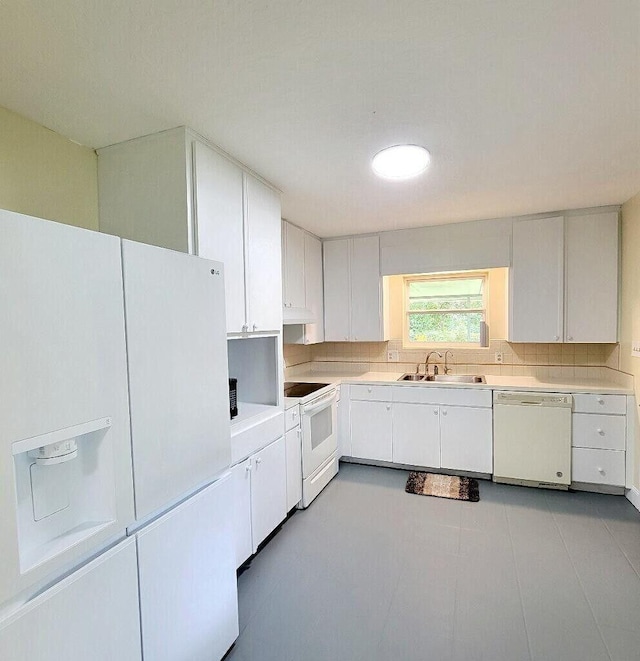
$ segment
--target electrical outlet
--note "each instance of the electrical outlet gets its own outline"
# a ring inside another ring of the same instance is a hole
[[[501,352],[495,352],[495,362],[498,363],[503,363],[503,353]]]
[[[632,343],[631,351],[631,355],[635,357],[640,357],[640,340],[633,340]]]
[[[387,353],[387,358],[388,362],[398,362],[399,360],[399,352],[396,350],[389,350]]]

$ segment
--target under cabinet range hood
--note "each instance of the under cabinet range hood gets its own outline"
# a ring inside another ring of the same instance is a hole
[[[317,316],[309,309],[305,307],[288,307],[286,303],[283,307],[283,325],[308,324],[318,323]]]

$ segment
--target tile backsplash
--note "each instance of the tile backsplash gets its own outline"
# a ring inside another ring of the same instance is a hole
[[[544,368],[599,367],[608,367],[615,370],[619,369],[619,344],[536,344],[510,343],[504,340],[492,340],[488,348],[452,349],[453,358],[448,361],[454,373],[467,373],[476,369],[470,366],[482,366],[492,374],[517,375],[528,375],[534,366],[537,373],[544,372]],[[314,345],[284,345],[285,366],[290,367],[310,362],[319,363],[351,363],[368,364],[371,371],[414,371],[417,363],[423,363],[429,349],[404,349],[401,340],[391,340],[387,342],[334,343],[330,342]],[[387,351],[398,351],[399,360],[391,362],[387,360]],[[496,352],[502,353],[502,364],[496,361]],[[444,361],[436,357],[437,365]]]

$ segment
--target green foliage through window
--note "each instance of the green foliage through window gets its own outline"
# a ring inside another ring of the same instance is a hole
[[[461,343],[480,344],[483,340],[483,330],[485,319],[484,294],[485,280],[484,276],[446,278],[438,277],[406,280],[406,299],[405,306],[407,317],[407,340],[411,343]]]

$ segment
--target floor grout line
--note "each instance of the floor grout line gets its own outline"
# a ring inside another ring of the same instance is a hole
[[[503,507],[505,511],[505,515],[507,522],[507,527],[510,545],[513,561],[521,608],[522,616],[527,642],[527,648],[530,660],[533,661],[534,658],[532,650],[531,639],[529,629],[527,623],[524,602],[522,587],[518,570],[518,566],[511,528],[511,524],[508,509],[503,502]]]
[[[612,656],[611,652],[602,631],[601,626],[597,618],[596,618],[594,610],[583,583],[578,572],[573,558],[570,552],[560,526],[556,518],[555,512],[549,507],[549,504],[545,496],[545,501],[550,512],[554,523],[566,552],[587,604],[606,652],[610,660],[611,661],[615,661]]]

